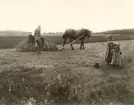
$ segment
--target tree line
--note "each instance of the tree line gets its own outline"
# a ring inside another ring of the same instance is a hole
[[[108,34],[134,34],[134,29],[121,29],[119,30],[112,30],[101,32],[99,33]]]

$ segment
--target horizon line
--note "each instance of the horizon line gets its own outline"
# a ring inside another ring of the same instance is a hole
[[[10,30],[0,30],[0,32],[8,31],[6,32],[10,31],[8,32],[16,32],[14,31],[19,32],[24,32],[25,34],[25,32],[29,33],[33,33],[34,32],[23,30],[14,30],[8,29]],[[134,29],[134,28],[127,28],[121,29],[122,28],[118,29],[112,29],[101,31],[96,31],[92,33],[99,33],[108,31],[119,30],[123,30],[130,29]],[[64,33],[64,31],[59,31],[53,32],[55,31],[51,31],[47,32],[41,32],[44,33]]]

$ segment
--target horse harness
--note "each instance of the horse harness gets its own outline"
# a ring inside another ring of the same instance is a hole
[[[66,46],[72,44],[84,36],[84,33],[83,35],[79,37],[75,40],[67,44],[64,45]],[[60,48],[58,49],[63,49],[64,47],[63,46]]]

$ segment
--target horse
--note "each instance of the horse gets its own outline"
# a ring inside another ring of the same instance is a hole
[[[63,44],[63,50],[68,38],[70,40],[70,45],[72,50],[74,50],[73,44],[71,42],[72,42],[77,39],[79,38],[80,41],[81,39],[81,43],[80,47],[81,51],[82,49],[86,49],[84,47],[84,39],[87,37],[89,39],[91,35],[92,31],[91,31],[87,29],[82,29],[78,30],[72,29],[68,29],[63,33],[62,37],[64,41]]]
[[[38,50],[39,54],[40,52],[44,47],[45,40],[43,36],[41,36],[39,40],[35,40],[34,35],[33,37],[31,33],[29,36],[28,34],[28,39],[27,43],[30,43],[35,44],[36,48],[36,50]]]

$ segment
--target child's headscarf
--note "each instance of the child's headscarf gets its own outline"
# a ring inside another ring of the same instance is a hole
[[[110,35],[106,36],[106,38],[108,41],[112,41],[113,39],[114,38]]]

